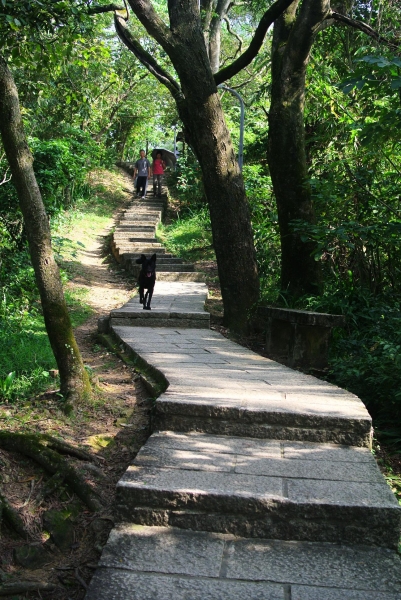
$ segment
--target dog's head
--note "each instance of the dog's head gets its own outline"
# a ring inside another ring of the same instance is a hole
[[[145,276],[146,277],[151,277],[154,275],[156,268],[156,254],[153,254],[148,260],[144,254],[141,254],[141,258],[135,260],[137,264],[142,264],[142,269],[141,269]]]

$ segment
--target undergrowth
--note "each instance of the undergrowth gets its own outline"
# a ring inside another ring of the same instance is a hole
[[[0,275],[0,398],[12,402],[33,396],[45,390],[51,382],[49,372],[57,367],[46,332],[39,296],[24,234],[17,243],[1,248]],[[51,221],[53,247],[56,259],[60,267],[62,280],[66,284],[79,270],[78,252],[85,250],[85,242],[88,237],[103,229],[116,209],[125,199],[124,190],[116,172],[100,170],[89,173],[84,191],[67,210],[61,209],[53,214]],[[87,289],[76,288],[72,289],[65,288],[64,292],[73,327],[77,326],[85,322],[93,312],[87,301]]]

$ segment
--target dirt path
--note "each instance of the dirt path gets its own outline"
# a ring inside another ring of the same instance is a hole
[[[83,240],[85,244],[69,264],[74,275],[67,285],[68,289],[78,291],[94,311],[91,317],[74,331],[85,363],[92,371],[95,394],[93,401],[79,409],[72,418],[66,417],[60,409],[54,394],[47,393],[22,404],[8,405],[6,424],[1,427],[9,431],[27,432],[38,431],[61,437],[73,445],[88,448],[97,458],[95,469],[75,459],[69,459],[71,463],[85,473],[86,481],[96,489],[105,508],[99,513],[91,513],[66,486],[62,485],[40,501],[49,477],[35,462],[16,453],[0,450],[0,460],[2,492],[22,517],[28,534],[27,539],[21,539],[3,523],[0,541],[0,596],[2,585],[22,581],[51,583],[57,586],[55,590],[14,594],[15,598],[71,600],[82,600],[108,534],[113,525],[113,507],[115,495],[115,485],[149,435],[149,417],[152,401],[143,387],[136,371],[97,342],[97,319],[125,303],[134,293],[133,285],[119,270],[117,265],[105,257],[105,240],[115,221],[111,218],[103,230],[97,231],[90,226],[76,227],[68,236],[73,240]],[[64,515],[72,537],[71,542],[63,545],[45,524],[52,510]],[[39,566],[21,559],[21,553],[39,548],[45,558]],[[126,175],[119,175],[125,186],[127,202],[131,196],[132,182]]]

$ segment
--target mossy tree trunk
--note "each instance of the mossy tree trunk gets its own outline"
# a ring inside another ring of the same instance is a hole
[[[298,10],[299,0],[295,0],[275,22],[272,47],[272,90],[269,123],[268,159],[278,211],[281,245],[281,288],[294,296],[300,296],[307,293],[318,293],[320,285],[320,265],[313,257],[314,244],[302,241],[300,234],[293,231],[290,224],[294,220],[300,219],[309,223],[314,223],[314,214],[306,160],[304,120],[305,86],[305,76],[311,48],[316,34],[330,10],[330,0],[304,0]]]
[[[63,292],[59,270],[53,255],[49,223],[39,188],[37,184],[33,168],[33,158],[28,146],[22,122],[17,89],[11,73],[4,58],[0,54],[0,130],[4,148],[9,164],[24,220],[29,246],[30,254],[40,295],[46,328],[50,342],[59,370],[62,394],[65,400],[66,410],[81,401],[90,391],[90,385],[73,332],[71,323]]]

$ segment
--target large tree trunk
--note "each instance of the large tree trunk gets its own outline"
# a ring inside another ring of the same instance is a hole
[[[168,54],[180,79],[181,88],[158,67],[159,79],[165,83],[175,98],[178,110],[202,169],[206,196],[209,204],[214,244],[224,307],[224,321],[227,326],[237,331],[245,330],[250,313],[258,301],[259,285],[250,216],[242,177],[239,170],[229,132],[227,128],[207,52],[196,3],[190,0],[169,1],[170,29],[166,28],[152,11],[149,3],[138,0],[130,0],[131,6],[150,34],[156,38]],[[152,59],[127,39],[128,33],[122,31],[117,21],[118,30],[123,40],[150,69],[156,70]],[[142,8],[146,4],[147,12]]]
[[[212,228],[214,248],[216,253],[219,277],[224,305],[224,321],[227,326],[236,330],[245,330],[249,312],[258,301],[259,285],[250,216],[243,183],[229,135],[216,89],[212,90],[193,77],[191,82],[191,99],[187,95],[186,110],[180,110],[180,116],[191,141],[191,145],[197,156],[202,170],[205,191],[209,206]]]
[[[174,28],[176,46],[172,59],[180,80],[185,100],[183,104],[178,104],[180,116],[188,133],[202,170],[205,190],[210,210],[213,238],[224,305],[224,320],[226,325],[237,330],[244,330],[249,316],[249,311],[257,304],[259,293],[259,284],[249,209],[245,193],[243,180],[240,172],[208,59],[199,20],[196,14],[183,16],[181,7],[171,18]]]
[[[10,167],[13,182],[16,188],[27,234],[31,258],[40,294],[45,323],[50,342],[59,370],[62,394],[66,402],[66,409],[70,409],[74,404],[82,400],[90,391],[90,384],[74,336],[64,296],[58,267],[54,259],[52,248],[49,223],[32,166],[33,159],[26,140],[20,111],[18,93],[11,73],[4,58],[0,56],[0,129],[4,148]]]
[[[311,223],[315,222],[306,162],[304,122],[305,82],[306,68],[315,33],[329,11],[329,0],[304,0],[298,15],[296,13],[300,0],[295,0],[282,16],[275,20],[272,49],[272,88],[269,124],[268,159],[277,204],[281,243],[281,288],[294,296],[300,296],[307,293],[318,293],[320,285],[320,265],[313,257],[314,244],[302,242],[300,234],[293,231],[290,222],[298,219]]]

